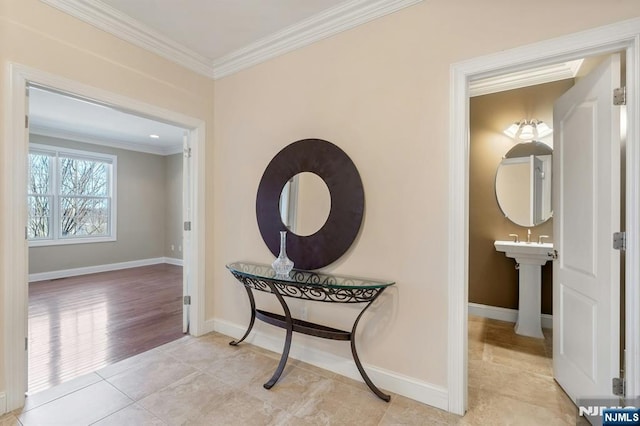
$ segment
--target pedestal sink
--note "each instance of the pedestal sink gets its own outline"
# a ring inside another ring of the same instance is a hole
[[[534,243],[507,241],[495,241],[494,246],[498,252],[504,252],[507,257],[514,259],[519,266],[519,306],[518,319],[515,328],[516,334],[539,338],[543,338],[541,323],[541,266],[553,258],[553,243]]]

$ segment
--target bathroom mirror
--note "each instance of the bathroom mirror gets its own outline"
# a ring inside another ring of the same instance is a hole
[[[359,233],[364,213],[364,192],[361,178],[355,165],[345,152],[330,142],[319,139],[305,139],[290,144],[276,154],[267,166],[258,187],[256,202],[256,213],[258,225],[262,238],[274,256],[278,255],[280,247],[280,231],[292,231],[285,223],[290,220],[288,211],[284,218],[281,210],[283,190],[288,182],[297,175],[308,172],[317,176],[327,187],[329,196],[328,213],[324,222],[320,219],[320,229],[308,235],[302,235],[298,232],[312,232],[308,230],[296,230],[287,234],[287,255],[294,263],[294,268],[311,270],[320,268],[332,263],[341,257],[349,248]],[[298,190],[298,197],[303,193]],[[285,201],[290,206],[290,200]],[[316,198],[313,203],[320,201]],[[297,211],[298,215],[305,214]],[[314,198],[324,197],[320,195]]]
[[[516,145],[506,154],[497,169],[495,183],[495,191],[498,204],[504,215],[515,224],[525,227],[530,227],[542,224],[552,217],[551,193],[552,185],[552,149],[547,145],[541,142],[534,141]]]
[[[280,204],[279,204],[281,219],[284,225],[292,232],[298,235],[307,236],[312,234],[320,230],[326,221],[329,215],[331,204],[331,199],[328,187],[322,178],[315,174],[310,172],[303,172],[296,175],[286,183],[280,196]]]

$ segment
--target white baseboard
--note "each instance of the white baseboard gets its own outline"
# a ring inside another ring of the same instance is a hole
[[[425,382],[371,365],[364,365],[367,372],[373,382],[382,389],[389,391],[444,410],[448,410],[448,392],[446,388]],[[352,358],[344,358],[331,353],[297,344],[294,335],[289,356],[335,373],[363,382],[363,381]],[[280,338],[272,336],[254,329],[246,341],[251,344],[276,352],[281,353],[284,342],[284,335]],[[242,326],[218,319],[212,319],[205,322],[204,332],[215,331],[236,338],[240,338],[246,330],[246,326]]]
[[[164,257],[164,263],[172,265],[181,266],[183,266],[183,259],[173,258],[168,257]]]
[[[1,416],[7,412],[6,401],[6,396],[5,392],[0,392],[0,416]]]
[[[469,302],[468,305],[468,310],[469,314],[487,318],[516,323],[518,315],[518,310],[473,303]],[[552,315],[546,314],[541,314],[541,324],[543,328],[552,329],[553,325]]]
[[[33,282],[56,279],[96,273],[126,269],[138,267],[165,263],[182,266],[182,259],[178,259],[163,257],[158,258],[153,258],[109,264],[99,265],[69,269],[38,273],[29,274],[29,282]]]

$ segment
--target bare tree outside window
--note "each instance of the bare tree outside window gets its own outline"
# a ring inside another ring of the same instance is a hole
[[[30,164],[30,173],[28,185],[28,239],[35,240],[97,236],[110,236],[111,197],[110,176],[112,166],[110,162],[76,155],[69,155],[63,151],[56,153],[31,151],[29,156]]]
[[[28,186],[28,238],[32,239],[49,238],[51,227],[51,208],[52,204],[51,187],[51,168],[52,156],[47,154],[34,153],[30,153],[29,160],[30,172]]]
[[[61,233],[62,237],[71,236],[104,235],[108,234],[108,215],[109,209],[107,164],[102,162],[62,157],[60,161],[61,191],[60,206],[61,216]]]

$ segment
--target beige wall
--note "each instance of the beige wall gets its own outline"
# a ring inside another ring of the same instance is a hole
[[[242,326],[248,319],[246,293],[222,266],[228,262],[241,259],[270,262],[273,258],[260,237],[255,218],[255,194],[261,176],[270,159],[287,144],[302,138],[323,138],[340,146],[353,160],[362,175],[366,199],[366,215],[360,235],[347,255],[327,269],[350,274],[393,279],[398,283],[366,316],[359,338],[363,361],[369,364],[434,385],[447,386],[448,192],[450,67],[452,63],[640,15],[636,0],[614,2],[569,0],[561,2],[548,0],[536,3],[537,10],[554,10],[546,15],[544,25],[523,25],[523,12],[532,6],[526,1],[490,2],[437,0],[424,2],[215,82],[215,96],[214,221],[215,232],[208,235],[214,246],[208,277],[213,292],[208,293],[207,315]],[[309,305],[309,318],[342,327],[355,310],[323,304]],[[349,358],[348,350],[333,343],[296,336],[296,340]],[[281,332],[258,323],[260,329],[281,337]],[[261,299],[259,303],[271,304],[271,300]]]
[[[362,361],[415,380],[447,387],[447,268],[448,188],[449,71],[452,63],[640,15],[637,0],[592,0],[538,1],[537,9],[554,11],[544,16],[544,25],[523,25],[522,10],[529,10],[532,4],[521,0],[493,2],[430,0],[212,83],[202,77],[70,17],[35,0],[0,0],[0,77],[6,82],[7,62],[17,62],[205,120],[207,124],[206,319],[216,318],[245,326],[248,317],[246,295],[224,267],[225,262],[240,259],[269,261],[273,258],[261,240],[255,220],[255,195],[260,176],[271,158],[288,143],[305,137],[320,137],[338,144],[353,160],[361,173],[366,193],[366,215],[362,231],[351,251],[329,269],[354,274],[395,279],[398,283],[363,321],[359,336]],[[312,305],[308,317],[344,327],[345,317],[355,317],[356,309],[326,305]],[[348,346],[296,336],[297,340],[350,358]],[[259,323],[258,327],[282,338],[281,332]],[[1,107],[5,109],[7,92],[3,91]],[[4,388],[4,377],[0,371],[0,389]],[[16,141],[2,140],[3,147]]]
[[[19,142],[5,139],[6,109],[8,102],[8,63],[17,63],[92,86],[205,121],[208,130],[213,127],[213,84],[211,80],[187,70],[176,64],[134,46],[52,8],[37,0],[0,0],[0,78],[2,82],[0,109],[0,149],[3,154],[7,146]],[[0,356],[0,392],[5,390],[4,360]],[[212,131],[207,140],[209,162],[213,162],[213,150]],[[20,285],[24,283],[0,282],[0,298],[4,298],[4,288],[9,285]],[[4,338],[0,335],[0,355],[5,352],[3,345]],[[209,184],[213,182],[213,175],[211,168],[207,172]],[[0,211],[1,215],[12,214],[6,211]],[[0,259],[4,259],[4,254],[0,252]],[[4,198],[6,194],[0,194]]]
[[[165,227],[164,256],[177,259],[183,259],[183,243],[182,239],[183,231],[182,208],[183,178],[182,180],[183,164],[183,154],[176,154],[164,157],[166,198],[165,209]]]
[[[553,126],[553,102],[573,85],[573,79],[470,98],[470,164],[469,205],[469,302],[507,308],[518,309],[518,273],[513,260],[496,251],[493,245],[494,240],[507,240],[510,233],[519,234],[521,240],[526,240],[527,228],[516,225],[506,218],[497,204],[494,185],[497,168],[502,158],[514,145],[514,140],[501,133],[509,124],[524,119],[536,118]],[[543,268],[542,301],[542,312],[550,314],[552,307],[552,265],[548,262]],[[549,235],[553,242],[553,219],[531,229],[532,237],[535,241],[539,235]],[[545,141],[552,141],[552,137],[546,137]]]
[[[168,241],[178,241],[176,234],[181,225],[175,223],[181,219],[173,216],[177,208],[181,213],[181,175],[182,167],[180,154],[166,157],[158,155],[89,144],[37,135],[31,135],[30,142],[108,154],[117,156],[117,241],[96,243],[31,247],[29,251],[29,273],[37,273],[115,263],[156,258],[165,256],[172,257]],[[181,258],[178,248],[181,241],[175,243],[176,258]],[[178,168],[174,158],[178,158]]]

